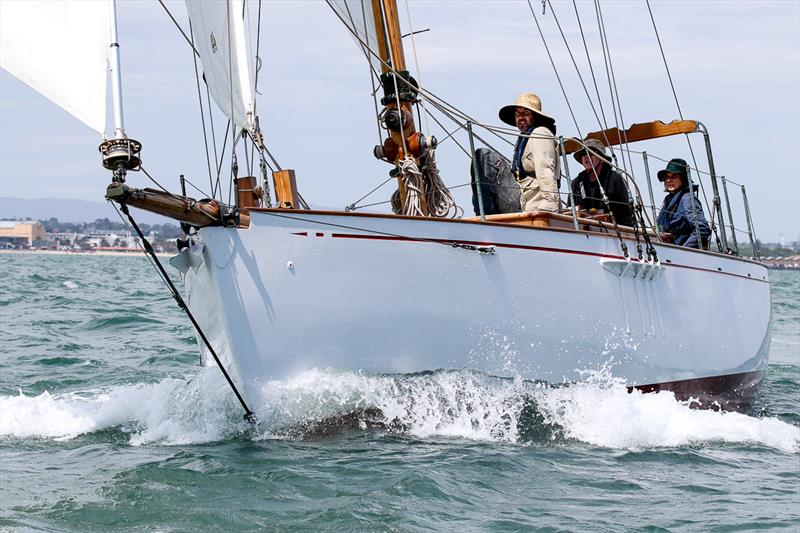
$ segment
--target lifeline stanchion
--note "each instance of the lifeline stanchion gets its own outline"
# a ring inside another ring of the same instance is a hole
[[[186,314],[214,359],[245,412],[244,419],[251,424],[257,423],[257,418],[254,412],[248,406],[229,375],[222,364],[217,354],[183,299],[161,263],[158,259],[151,245],[144,235],[138,225],[130,214],[126,203],[120,202],[122,212],[126,215],[142,242],[146,253],[150,255],[153,260],[154,264],[167,284],[174,298],[178,305]]]

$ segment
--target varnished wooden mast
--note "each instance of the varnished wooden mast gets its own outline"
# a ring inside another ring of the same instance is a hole
[[[390,110],[398,110],[398,100],[402,127],[393,129],[389,127],[389,138],[384,143],[384,151],[385,157],[396,164],[404,160],[407,154],[413,157],[420,155],[411,148],[419,145],[413,117],[412,100],[402,97],[407,90],[408,85],[395,72],[408,79],[397,9],[396,0],[371,0],[378,45],[378,50],[382,63],[381,67],[384,96],[382,102],[385,107],[384,118]],[[400,194],[401,207],[405,208],[406,187],[402,177],[398,174],[398,187]],[[429,214],[424,188],[421,192],[420,205],[423,214]]]

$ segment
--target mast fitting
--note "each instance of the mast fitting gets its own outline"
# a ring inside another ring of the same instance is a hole
[[[413,121],[413,117],[410,112],[401,108],[393,107],[387,109],[383,116],[383,122],[385,126],[389,131],[398,132],[402,131]]]
[[[107,140],[100,144],[99,149],[102,156],[103,167],[116,172],[121,167],[127,170],[138,171],[141,163],[141,160],[139,156],[142,146],[138,141],[127,138],[116,138]]]
[[[392,103],[396,103],[398,99],[402,102],[408,102],[413,103],[417,102],[418,89],[418,85],[415,79],[411,77],[409,72],[404,70],[396,72],[386,72],[381,74],[380,78],[384,94],[384,96],[381,100],[381,104],[385,106]],[[398,94],[395,93],[395,87],[397,87]]]

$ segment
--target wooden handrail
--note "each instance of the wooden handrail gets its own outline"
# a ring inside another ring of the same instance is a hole
[[[616,127],[590,133],[585,138],[598,140],[607,146],[611,146],[656,138],[689,133],[698,131],[698,122],[693,120],[675,120],[667,124],[661,121],[655,121],[633,125],[625,131],[621,131]],[[582,145],[576,139],[565,139],[565,150],[567,154],[573,153],[581,149]]]

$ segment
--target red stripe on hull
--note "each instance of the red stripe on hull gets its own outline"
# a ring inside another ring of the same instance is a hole
[[[672,391],[678,401],[686,401],[690,399],[696,399],[699,403],[693,403],[692,407],[704,409],[745,412],[751,408],[756,398],[756,394],[765,374],[765,370],[685,380],[627,387],[629,393],[636,389],[646,393],[664,391]]]
[[[447,240],[435,238],[417,238],[389,235],[371,235],[340,233],[331,233],[333,238],[413,242],[426,242],[446,245],[451,244],[466,244],[476,246],[494,246],[498,248],[504,248],[579,255],[598,257],[608,259],[614,259],[625,260],[624,256],[578,250],[503,243],[495,243],[459,240]],[[748,274],[747,276],[724,271],[720,269],[714,269],[678,264],[668,261],[660,263],[663,266],[681,268],[717,274],[721,274],[764,283],[769,283],[765,280],[754,278]],[[634,262],[639,262],[638,259],[630,259]]]

